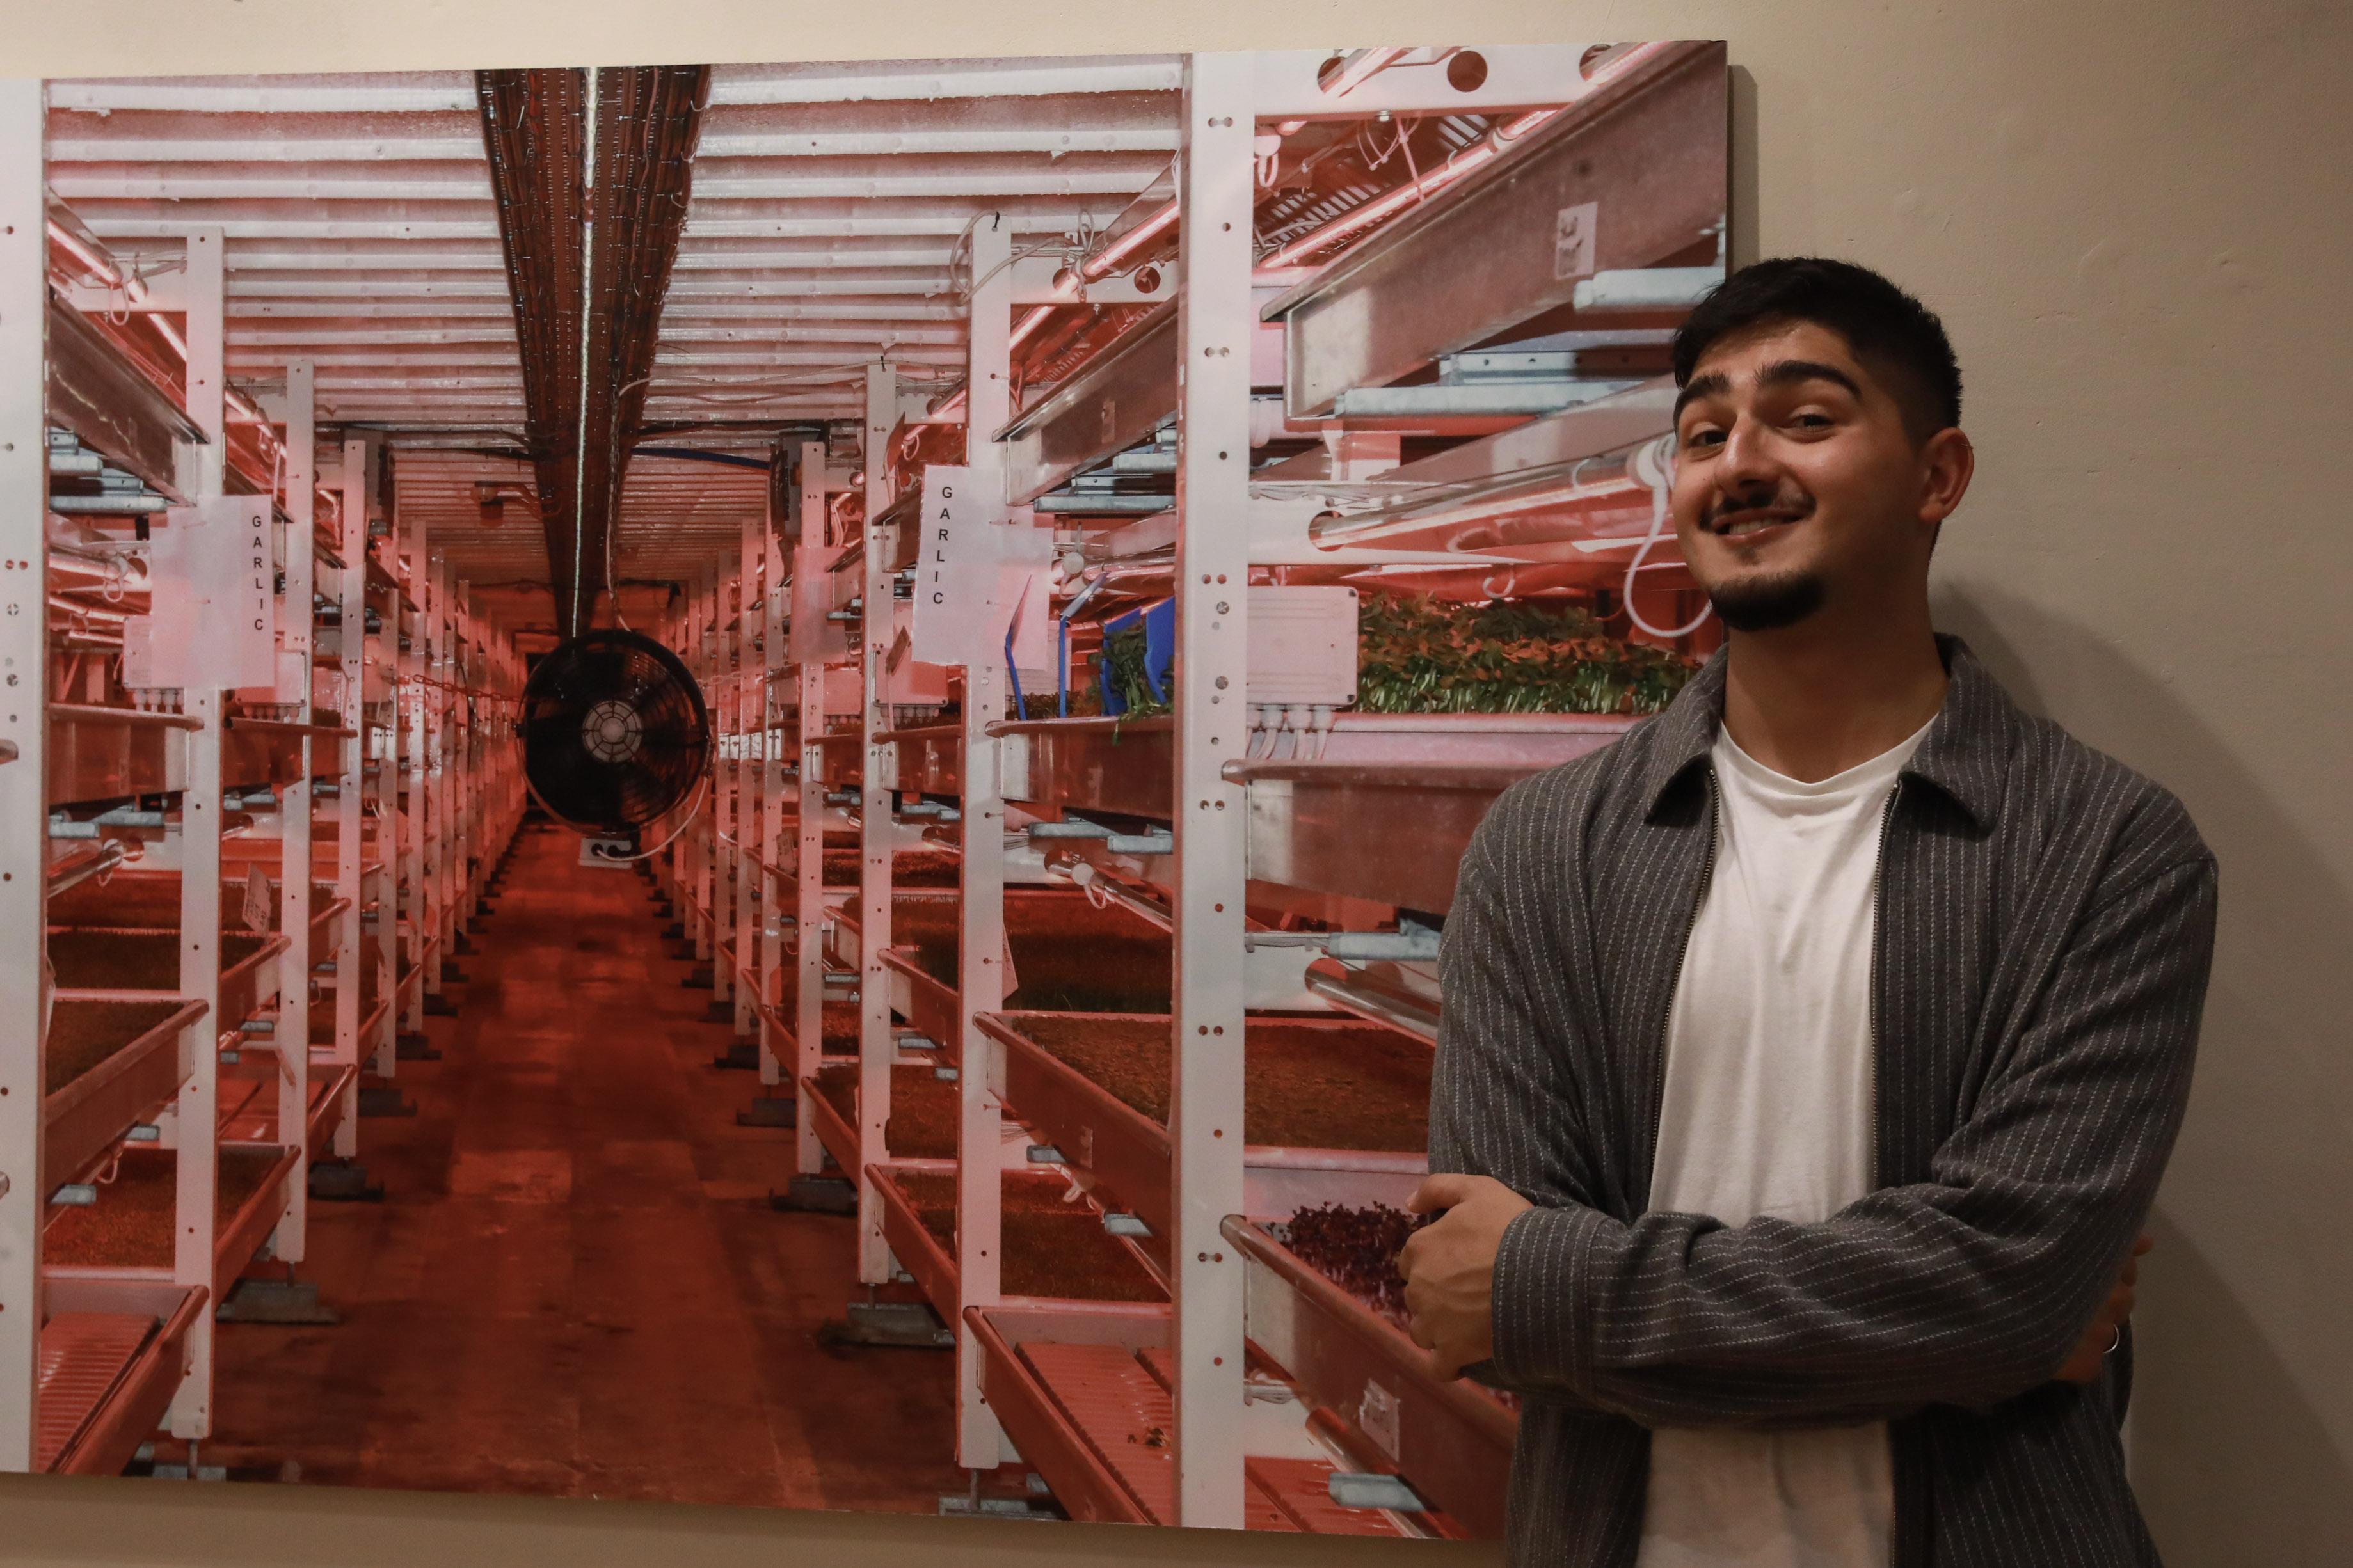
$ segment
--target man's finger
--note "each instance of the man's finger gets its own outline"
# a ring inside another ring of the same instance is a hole
[[[1453,1206],[1467,1200],[1476,1189],[1478,1178],[1458,1173],[1440,1173],[1429,1176],[1419,1185],[1408,1203],[1408,1212],[1418,1215],[1432,1213]]]
[[[2153,1237],[2147,1233],[2138,1235],[2131,1250],[2131,1257],[2137,1258],[2152,1250],[2155,1244]]]

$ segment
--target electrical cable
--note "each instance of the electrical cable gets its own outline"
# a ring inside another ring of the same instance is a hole
[[[1635,576],[1643,561],[1664,533],[1672,479],[1675,437],[1671,432],[1643,445],[1635,451],[1629,467],[1634,477],[1651,490],[1652,516],[1650,530],[1629,563],[1620,595],[1630,624],[1649,636],[1664,640],[1676,640],[1698,629],[1714,613],[1713,604],[1704,605],[1698,616],[1679,628],[1666,629],[1651,625],[1637,608],[1634,594]]]
[[[580,400],[576,418],[575,461],[572,485],[575,514],[574,575],[570,624],[575,632],[582,628],[580,599],[585,576],[580,561],[585,536],[588,400],[591,389],[593,288],[596,221],[593,202],[583,219],[581,321],[578,374]],[[601,68],[592,65],[587,70],[586,92],[586,145],[584,171],[588,189],[596,189],[598,95]]]

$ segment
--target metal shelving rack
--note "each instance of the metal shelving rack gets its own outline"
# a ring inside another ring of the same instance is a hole
[[[393,948],[397,766],[385,765],[402,715],[391,670],[403,630],[400,586],[368,547],[378,442],[354,434],[321,463],[316,373],[296,353],[261,403],[227,388],[224,231],[192,224],[168,289],[140,283],[45,185],[46,92],[37,82],[0,87],[0,471],[21,504],[9,510],[8,685],[20,690],[0,753],[0,820],[21,859],[0,881],[22,947],[0,985],[19,1016],[0,1047],[0,1468],[115,1473],[160,1429],[187,1444],[186,1472],[213,1424],[215,1327],[278,1278],[242,1278],[261,1258],[290,1273],[305,1258],[311,1193],[349,1196],[363,1055],[390,1059],[392,985],[366,986],[359,967],[371,933]],[[462,850],[502,841],[520,807],[512,746],[450,751],[444,808]],[[521,671],[511,649],[451,607],[448,645],[474,659],[464,683],[509,726]],[[135,1037],[53,1060],[46,958],[62,958],[53,1008],[79,1026],[128,1002],[138,1007]],[[103,1226],[135,1221],[114,1181],[170,1184],[159,1257],[119,1256]],[[131,347],[143,316],[186,365],[175,375]],[[156,673],[126,689],[112,667],[134,630]],[[269,674],[257,673],[252,640],[215,635],[250,612]],[[259,571],[236,587],[217,566],[251,553]],[[154,987],[157,949],[174,954],[175,984]],[[174,619],[155,613],[158,589],[174,595]]]
[[[1469,830],[1508,782],[1614,740],[1624,720],[1557,715],[1388,718],[1271,704],[1253,683],[1250,570],[1280,566],[1293,584],[1341,583],[1370,569],[1459,581],[1520,560],[1481,554],[1469,522],[1504,510],[1524,523],[1514,542],[1620,549],[1637,542],[1651,500],[1622,455],[1667,428],[1670,395],[1641,380],[1388,388],[1398,374],[1571,305],[1602,321],[1617,308],[1671,315],[1721,270],[1661,263],[1723,229],[1722,169],[1707,178],[1708,136],[1684,133],[1723,115],[1723,56],[1707,46],[1652,46],[1610,54],[1589,74],[1582,47],[1497,51],[1488,89],[1464,93],[1426,72],[1358,80],[1337,108],[1317,79],[1323,55],[1196,56],[1187,61],[1175,305],[1096,355],[1017,419],[985,403],[1005,297],[972,302],[968,466],[1007,475],[1007,500],[1051,510],[1090,555],[1176,599],[1180,700],[1171,721],[1001,721],[987,672],[968,669],[960,728],[893,732],[881,658],[898,632],[891,583],[909,554],[892,531],[906,510],[875,465],[888,412],[887,372],[869,373],[865,531],[850,550],[800,548],[795,574],[857,574],[865,704],[857,750],[810,723],[818,664],[802,666],[804,813],[828,790],[855,786],[863,836],[860,891],[835,950],[860,987],[860,1279],[881,1284],[913,1266],[959,1332],[959,1460],[980,1470],[1019,1450],[1076,1513],[1229,1527],[1261,1523],[1271,1501],[1298,1518],[1252,1396],[1272,1361],[1293,1398],[1324,1410],[1341,1468],[1408,1479],[1370,1488],[1442,1532],[1493,1533],[1513,1416],[1482,1390],[1431,1384],[1403,1332],[1297,1261],[1272,1224],[1304,1201],[1400,1202],[1419,1161],[1378,1155],[1297,1166],[1241,1139],[1246,1020],[1269,1003],[1367,1020],[1428,1044],[1437,1012],[1426,937],[1402,928],[1284,940],[1246,929],[1252,902],[1314,914],[1370,908],[1442,914]],[[901,797],[956,805],[965,825],[959,973],[989,976],[1005,924],[1003,834],[978,824],[1052,825],[1030,842],[1055,868],[1171,931],[1176,952],[1173,1115],[1132,1148],[1107,1134],[1113,1106],[1071,1113],[1053,1073],[1007,1052],[1020,1037],[984,984],[965,983],[951,1020],[961,1107],[957,1247],[952,1273],[900,1215],[894,1232],[923,1261],[892,1257],[883,1130],[900,1034],[890,998],[911,973],[892,949],[889,826]],[[1250,235],[1261,139],[1308,118],[1493,107],[1520,137],[1419,211],[1405,211],[1321,270],[1253,268]],[[1007,1117],[1061,1157],[1085,1137],[1082,1173],[1163,1227],[1170,1311],[1001,1301],[997,1169]],[[1094,1386],[1137,1353],[1166,1388],[1175,1463],[1165,1497],[1138,1477],[1106,1475],[1029,1343],[1058,1346],[1054,1367]],[[1282,430],[1325,437],[1320,489],[1348,503],[1317,523],[1250,466],[1253,387],[1282,386]],[[1176,497],[1156,531],[1071,482],[1137,447],[1175,469]],[[1644,181],[1669,192],[1567,273],[1554,265],[1556,210],[1576,195],[1630,212]],[[1398,427],[1475,437],[1432,459],[1399,464]],[[804,1152],[821,1113],[804,1073]],[[1579,90],[1567,110],[1542,107],[1567,82]],[[815,989],[804,984],[802,1028],[817,1026]],[[972,276],[992,275],[980,225]],[[1531,592],[1567,579],[1527,569]],[[823,914],[803,888],[802,926]],[[1491,266],[1486,252],[1546,265]]]

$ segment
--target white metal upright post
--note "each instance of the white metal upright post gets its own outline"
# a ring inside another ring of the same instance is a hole
[[[309,1160],[318,1152],[309,1149],[309,999],[315,955],[311,947],[314,776],[336,742],[304,738],[301,775],[280,793],[280,929],[290,943],[280,963],[280,1001],[272,1036],[278,1059],[278,1142],[303,1152],[273,1244],[278,1258],[290,1266],[304,1261],[306,1252]],[[281,653],[300,659],[298,721],[311,724],[315,579],[315,372],[307,360],[288,366],[285,444],[286,585],[281,605]],[[335,957],[338,975],[357,970],[356,953],[343,950]]]
[[[361,1048],[372,1058],[374,1072],[389,1080],[396,1072],[397,1032],[403,1027],[423,1029],[421,992],[412,994],[410,1017],[405,1026],[396,996],[403,974],[396,921],[392,915],[405,889],[409,901],[411,939],[420,951],[425,930],[418,902],[424,892],[417,857],[421,841],[413,827],[404,837],[401,804],[405,737],[413,726],[406,721],[417,706],[413,695],[404,700],[398,646],[404,625],[403,596],[397,583],[404,523],[396,499],[383,519],[383,569],[394,581],[370,654],[383,673],[382,723],[361,726],[364,749],[372,731],[382,737],[378,770],[369,793],[375,811],[379,858],[394,879],[385,929],[377,954],[378,994],[386,1005]],[[354,570],[364,572],[385,449],[372,442],[364,447],[361,489],[350,499],[358,509],[360,553],[353,558]],[[421,791],[425,768],[419,752],[410,778],[412,786]],[[364,614],[353,633],[365,648],[371,647]]]
[[[408,784],[412,822],[418,839],[420,893],[415,930],[417,960],[423,966],[422,993],[438,997],[443,988],[438,960],[443,911],[446,836],[441,783],[444,768],[440,693],[430,686],[440,668],[446,635],[442,586],[429,543],[429,529],[419,526],[406,544],[413,595],[419,606],[417,629],[412,639],[412,679],[402,688],[415,708],[421,747],[419,763]]]
[[[824,784],[821,738],[825,731],[825,662],[818,655],[800,660],[796,676],[798,703],[795,958],[796,965],[795,1070],[796,1085],[815,1083],[823,1067],[824,910],[823,891]],[[796,616],[821,615],[828,597],[816,587],[825,577],[828,455],[823,442],[805,442],[798,447],[797,513],[799,528],[794,556]],[[797,1171],[803,1175],[818,1175],[822,1170],[824,1152],[810,1109],[804,1104],[797,1116]],[[824,640],[813,626],[796,638],[807,648],[818,647]]]
[[[725,826],[721,788],[723,771],[715,753],[710,762],[711,798],[694,834],[697,845],[693,900],[702,914],[693,930],[697,962],[712,965],[713,997],[720,995],[716,941],[719,837]],[[707,694],[707,701],[715,715],[719,700],[716,611],[719,600],[718,567],[713,563],[705,563],[694,604],[694,640],[693,668]]]
[[[975,1023],[977,1015],[999,1010],[1008,992],[1004,966],[1004,807],[999,775],[999,744],[987,727],[1005,716],[1008,673],[987,656],[965,668],[961,721],[961,797],[958,1040],[960,1118],[956,1226],[959,1290],[957,1346],[958,1461],[971,1470],[995,1469],[1004,1456],[1003,1433],[982,1392],[982,1348],[961,1323],[961,1309],[997,1306],[1001,1295],[1003,1046]],[[1002,476],[1003,449],[991,438],[1008,420],[1011,282],[1009,225],[997,214],[976,222],[972,232],[966,410],[966,465],[979,476]]]
[[[0,80],[0,667],[6,683],[0,703],[0,738],[12,756],[0,769],[0,1471],[28,1472],[36,1461],[38,1342],[41,1320],[40,1237],[48,1194],[42,1190],[43,1147],[47,663],[46,527],[48,484],[45,421],[47,291],[43,169],[46,96],[39,79]],[[195,1027],[208,1041],[214,1025],[206,1018]]]
[[[478,736],[474,722],[473,694],[479,684],[479,623],[474,617],[470,580],[456,577],[452,567],[451,601],[459,632],[451,679],[452,721],[458,735],[458,772],[453,784],[454,814],[457,826],[448,922],[451,952],[470,923],[475,897],[474,863],[480,845]]]
[[[778,995],[784,923],[790,917],[780,900],[774,869],[784,863],[784,754],[779,729],[782,702],[776,685],[786,664],[786,571],[782,548],[784,519],[775,514],[779,488],[773,471],[766,492],[761,531],[765,580],[762,596],[763,653],[758,688],[761,741],[762,854],[767,867],[761,882],[760,946],[756,972],[759,978],[758,1074],[763,1094],[774,1096],[784,1081],[771,1016]],[[771,456],[773,465],[784,464],[782,445]]]
[[[1223,1219],[1243,1210],[1245,795],[1221,777],[1225,761],[1242,754],[1246,739],[1248,550],[1254,124],[1248,55],[1218,52],[1187,58],[1180,158],[1180,255],[1177,512],[1175,1003],[1171,1132],[1173,1150],[1177,1524],[1236,1529],[1243,1525],[1244,1270],[1221,1235]]]
[[[339,555],[343,563],[337,637],[341,724],[357,737],[343,742],[336,799],[337,887],[360,893],[343,917],[334,995],[335,1031],[332,1060],[339,1069],[361,1063],[364,972],[371,963],[365,943],[364,806],[369,744],[364,702],[366,637],[366,485],[371,465],[369,443],[364,438],[347,438],[342,444],[338,474]],[[376,934],[379,952],[397,943],[397,862],[387,856],[378,884]],[[355,1075],[336,1129],[334,1153],[347,1160],[357,1152],[357,1083]],[[396,769],[397,748],[381,765]]]
[[[714,852],[711,910],[713,1003],[724,1003],[732,996],[733,967],[727,953],[733,943],[740,803],[734,790],[735,774],[731,752],[736,737],[737,637],[727,625],[737,597],[733,579],[720,567],[714,579],[712,665],[712,715],[718,737],[713,757]]]
[[[863,429],[864,511],[861,669],[862,754],[860,797],[860,1090],[859,1098],[860,1171],[847,1173],[859,1190],[860,1279],[868,1285],[887,1282],[892,1270],[880,1200],[863,1168],[887,1158],[886,1136],[895,1047],[891,1001],[892,987],[882,956],[892,942],[895,752],[876,737],[892,728],[891,661],[897,629],[893,587],[893,531],[881,521],[887,506],[888,445],[897,415],[896,375],[890,366],[878,361],[866,367]]]
[[[439,551],[427,549],[427,570],[431,596],[430,610],[431,642],[425,677],[415,696],[427,714],[431,764],[427,791],[432,809],[433,872],[431,906],[434,954],[427,966],[428,988],[438,993],[443,988],[442,965],[448,954],[449,887],[454,844],[449,787],[453,767],[451,726],[445,682],[451,665],[452,625],[445,560]]]
[[[430,972],[438,986],[444,964],[450,958],[457,927],[457,891],[462,878],[462,824],[457,810],[463,745],[462,715],[452,687],[459,678],[458,647],[459,626],[451,569],[444,552],[434,549],[428,557],[435,601],[436,640],[427,685],[417,694],[433,713],[437,745],[437,768],[433,786],[436,814],[438,868],[436,934],[439,938]]]
[[[186,653],[192,676],[184,689],[184,710],[202,726],[188,733],[188,770],[182,796],[180,994],[204,1002],[207,1022],[176,1105],[176,1213],[174,1279],[180,1286],[211,1291],[215,1279],[215,1231],[216,1221],[219,1042],[245,1021],[224,1016],[221,1006],[223,767],[226,692],[210,672],[211,639],[200,638]],[[225,309],[224,239],[219,227],[191,230],[186,247],[186,411],[207,445],[192,467],[200,479],[194,499],[201,505],[222,494],[226,409],[223,379]],[[189,1373],[171,1403],[165,1423],[173,1436],[194,1441],[210,1434],[214,1354],[212,1313],[201,1312],[189,1331]]]
[[[759,974],[758,940],[754,922],[754,889],[761,873],[756,855],[761,821],[761,802],[754,748],[764,733],[765,674],[754,654],[754,629],[763,531],[761,520],[748,517],[742,525],[737,603],[738,623],[733,692],[735,742],[730,768],[734,780],[735,869],[732,918],[736,966],[740,973]],[[754,988],[738,984],[733,992],[733,1032],[738,1039],[749,1038],[756,1024]]]

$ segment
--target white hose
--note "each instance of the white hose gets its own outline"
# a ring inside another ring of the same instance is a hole
[[[1697,616],[1681,627],[1667,629],[1652,626],[1638,610],[1633,591],[1637,571],[1665,531],[1672,478],[1674,437],[1672,432],[1644,444],[1634,452],[1630,467],[1634,479],[1651,488],[1653,511],[1650,530],[1630,561],[1620,595],[1630,624],[1647,635],[1667,641],[1680,638],[1698,629],[1714,612],[1712,605],[1704,605]]]

